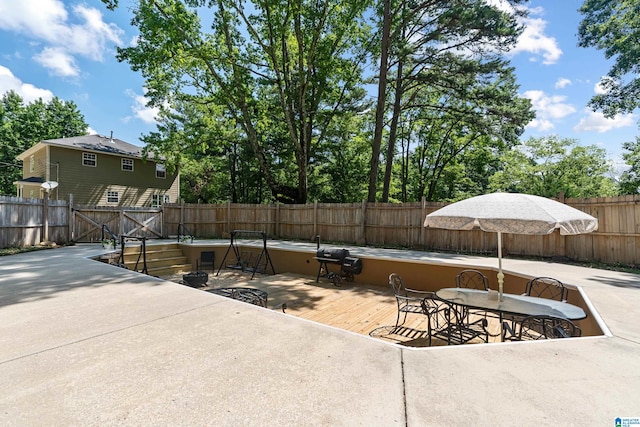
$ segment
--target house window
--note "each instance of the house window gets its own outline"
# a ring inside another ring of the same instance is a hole
[[[161,164],[156,164],[156,178],[162,178],[162,179],[166,178],[166,173],[165,166]]]
[[[133,171],[134,169],[134,163],[133,159],[123,158],[121,160],[121,169],[124,171]]]
[[[119,193],[116,191],[107,191],[107,203],[119,203]]]
[[[96,167],[97,165],[97,155],[93,153],[83,153],[82,163],[84,167],[85,166]]]
[[[170,196],[166,194],[153,194],[152,197],[151,207],[159,207],[164,203],[170,203]]]
[[[32,155],[30,157],[30,164],[29,168],[30,172],[34,172],[35,168],[35,157],[36,156]]]

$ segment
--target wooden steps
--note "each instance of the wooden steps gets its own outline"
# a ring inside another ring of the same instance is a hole
[[[193,268],[177,243],[165,243],[161,244],[146,244],[146,254],[147,274],[157,277],[190,272]],[[141,245],[133,244],[125,247],[124,256],[124,263],[127,269],[142,272],[144,263],[141,253]]]

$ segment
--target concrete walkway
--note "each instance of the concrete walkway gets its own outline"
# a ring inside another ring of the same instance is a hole
[[[230,426],[323,425],[383,426],[546,425],[613,426],[617,417],[640,417],[640,276],[550,263],[505,259],[504,270],[535,276],[541,272],[582,288],[612,335],[529,343],[496,344],[418,349],[397,346],[222,297],[90,260],[104,250],[97,245],[79,245],[0,258],[0,426],[60,425],[105,426],[113,425]],[[403,251],[357,248],[368,256],[420,259],[470,266],[493,266],[495,259]],[[277,241],[279,245],[315,252],[315,246]]]

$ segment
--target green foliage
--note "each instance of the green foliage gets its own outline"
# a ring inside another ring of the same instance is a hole
[[[148,150],[182,167],[184,199],[303,203],[309,198],[324,201],[353,201],[362,199],[372,153],[371,136],[389,135],[386,129],[372,128],[364,82],[363,72],[377,34],[368,27],[365,15],[373,5],[369,0],[302,1],[293,3],[230,0],[198,1],[161,0],[135,2],[133,23],[141,31],[138,45],[118,50],[118,58],[143,74],[151,105],[161,107],[159,130],[144,137]],[[390,76],[397,74],[390,91],[382,94],[402,100],[392,115],[395,120],[387,147],[388,169],[383,175],[371,168],[376,187],[384,179],[386,193],[396,200],[420,199],[428,186],[428,197],[458,197],[486,186],[487,178],[477,176],[483,169],[469,153],[474,150],[495,156],[514,143],[531,116],[529,102],[518,98],[513,72],[498,54],[515,41],[520,29],[514,16],[479,0],[415,3],[391,3]],[[430,146],[418,161],[411,159],[414,146]],[[430,134],[430,122],[435,120],[444,131]],[[402,118],[415,116],[415,127],[404,125]],[[403,145],[401,156],[395,157],[397,136]],[[425,166],[419,174],[412,171],[415,161]],[[103,0],[111,8],[117,7],[117,0]],[[446,156],[437,157],[441,143]],[[436,174],[432,177],[419,175],[428,171]],[[523,1],[508,0],[514,6]]]
[[[477,68],[476,78],[470,77],[465,86],[465,94],[457,94],[453,91],[442,92],[437,88],[422,87],[411,94],[411,109],[407,109],[402,117],[405,128],[402,133],[407,140],[405,147],[415,147],[408,157],[410,167],[408,177],[410,181],[409,200],[420,200],[423,196],[428,200],[458,200],[485,192],[488,186],[488,179],[499,167],[499,159],[501,155],[519,142],[518,138],[527,122],[533,117],[528,100],[519,98],[512,69],[497,63],[489,68],[470,63],[468,68]]]
[[[522,30],[516,18],[520,9],[514,7],[513,12],[482,0],[449,0],[411,4],[387,0],[378,11],[381,43],[374,48],[380,55],[379,93],[390,92],[385,112],[379,96],[372,154],[369,201],[373,201],[375,191],[377,158],[385,126],[389,126],[384,187],[382,198],[385,202],[395,152],[397,148],[395,124],[405,122],[407,115],[421,118],[415,121],[423,138],[411,143],[420,145],[415,162],[418,166],[416,187],[410,192],[415,197],[425,196],[430,200],[436,199],[437,186],[444,184],[444,169],[455,161],[455,157],[483,134],[489,137],[484,143],[514,144],[527,122],[533,118],[529,101],[518,97],[513,71],[499,55],[514,45]],[[522,0],[508,0],[509,5],[517,6]],[[406,196],[408,188],[401,188],[400,192]],[[401,168],[408,179],[407,168]],[[404,155],[405,166],[410,164]],[[437,129],[431,129],[433,120]]]
[[[617,195],[618,190],[615,183],[611,177],[612,173],[611,166],[605,159],[605,151],[597,146],[581,146],[573,139],[561,139],[555,135],[541,138],[531,138],[515,149],[503,154],[504,169],[494,174],[490,180],[490,190],[495,191],[522,192],[547,197],[557,197],[562,193],[565,197],[576,198],[601,197]]]
[[[310,160],[316,157],[330,126],[339,114],[351,109],[365,93],[360,89],[359,40],[363,37],[365,25],[362,16],[368,4],[364,0],[351,1],[333,0],[325,2],[305,1],[292,3],[230,0],[206,1],[161,0],[152,2],[138,1],[132,22],[140,31],[139,44],[119,50],[118,57],[144,76],[151,105],[165,108],[160,131],[145,139],[152,151],[169,154],[176,163],[195,146],[210,146],[211,151],[227,153],[225,146],[229,141],[209,139],[205,134],[221,132],[217,117],[224,117],[226,133],[237,135],[236,160],[251,155],[249,172],[230,184],[231,194],[244,193],[239,185],[256,185],[251,175],[256,164],[260,169],[259,182],[267,185],[270,195],[263,196],[261,187],[256,187],[256,195],[262,200],[304,203],[307,199]],[[231,162],[230,178],[243,171],[239,164]],[[191,116],[194,112],[201,129],[194,133]],[[203,28],[200,16],[212,21],[210,28]],[[203,110],[215,111],[216,117],[207,120]],[[118,6],[116,1],[104,1],[110,7]],[[225,174],[228,169],[216,171]]]
[[[321,148],[317,151],[317,155],[311,162],[309,181],[309,191],[310,199],[323,202],[342,203],[357,202],[366,198],[369,154],[370,150],[369,140],[361,130],[367,125],[361,116],[350,116],[351,119],[344,118],[334,121],[334,125],[330,128]]]
[[[598,110],[602,110],[607,117],[612,117],[619,113],[631,112],[640,105],[640,38],[640,10],[637,0],[617,0],[613,1],[595,0],[586,0],[580,9],[583,19],[579,27],[579,47],[594,47],[604,51],[606,57],[615,60],[608,74],[608,78],[603,81],[604,94],[595,95],[590,102],[590,106]]]
[[[159,114],[162,118],[157,131],[144,136],[145,150],[156,156],[163,156],[172,165],[180,165],[181,179],[181,197],[188,203],[213,203],[229,201],[236,202],[259,203],[266,201],[262,194],[265,190],[261,184],[262,179],[256,158],[234,118],[225,113],[224,107],[213,102],[202,102],[186,98],[175,101],[171,110],[163,108]]]
[[[525,125],[533,118],[530,101],[519,97],[514,71],[501,55],[515,41],[522,30],[516,18],[521,8],[509,13],[484,0],[373,3],[368,0],[344,0],[281,2],[226,0],[140,0],[134,3],[133,23],[140,30],[139,44],[119,50],[118,58],[143,74],[151,105],[161,108],[159,128],[143,138],[150,153],[166,158],[168,164],[181,165],[183,198],[189,202],[305,203],[308,199],[326,202],[355,202],[373,196],[388,200],[457,200],[492,190],[519,191],[549,196],[585,197],[612,195],[617,191],[602,149],[552,137],[519,142]],[[373,113],[375,100],[367,100],[365,70],[371,70],[381,84],[379,108]],[[369,28],[365,17],[377,7],[387,12],[379,15],[379,27]],[[110,7],[117,7],[117,0],[102,0]],[[525,0],[507,0],[511,6],[521,5]],[[384,69],[378,60],[385,55]],[[585,5],[602,6],[588,0]]]
[[[40,99],[26,105],[21,97],[11,90],[3,95],[0,101],[0,172],[0,194],[12,195],[16,192],[14,182],[22,177],[22,168],[16,156],[42,140],[85,135],[88,126],[74,103],[70,101],[62,101],[56,97],[46,103]]]
[[[629,167],[629,169],[623,172],[620,181],[620,193],[624,195],[629,194],[640,194],[640,137],[637,137],[635,142],[627,142],[623,143],[623,149],[628,152],[623,153],[623,158]]]

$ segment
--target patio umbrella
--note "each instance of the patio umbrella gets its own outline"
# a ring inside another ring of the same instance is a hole
[[[533,235],[543,235],[552,233],[555,229],[559,229],[561,235],[572,235],[592,232],[597,229],[598,225],[597,219],[579,210],[556,201],[543,197],[518,193],[492,193],[474,197],[450,204],[426,216],[423,226],[456,230],[470,230],[477,227],[484,231],[497,232],[498,244],[498,271],[499,297],[502,301],[504,275],[502,271],[502,233]]]

